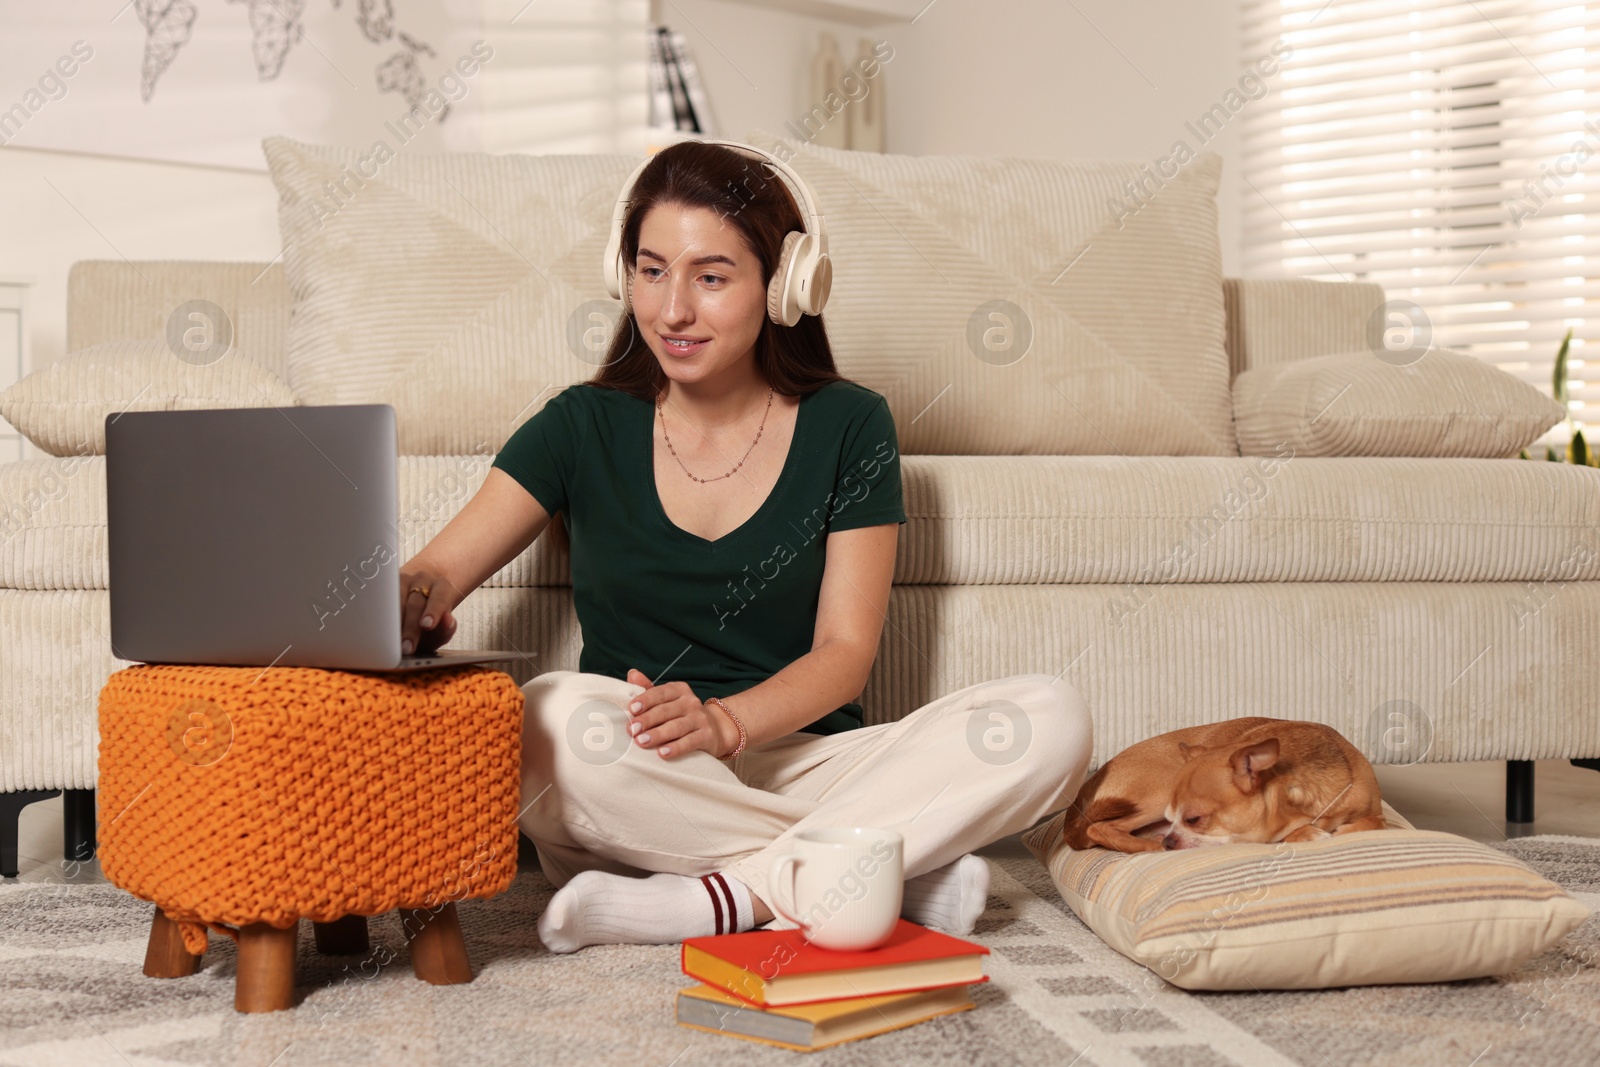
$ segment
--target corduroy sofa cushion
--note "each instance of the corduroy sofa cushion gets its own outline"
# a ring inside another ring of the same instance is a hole
[[[907,456],[902,467],[907,524],[901,527],[894,579],[897,584],[1004,585],[1325,581],[1549,582],[1600,579],[1600,501],[1594,469],[1564,464],[1477,459],[1049,456],[1003,457]],[[0,588],[53,589],[106,588],[104,457],[69,457],[0,465]],[[400,457],[398,468],[401,551],[408,558],[444,527],[484,481],[492,457],[485,455]],[[486,581],[489,586],[520,587],[568,584],[565,550],[543,537]],[[1506,600],[1536,605],[1541,596],[1513,589]]]
[[[70,354],[28,375],[0,393],[0,415],[41,450],[53,456],[104,455],[106,418],[127,411],[156,411],[240,407],[295,406],[300,402],[284,381],[266,367],[239,351],[230,351],[211,362],[193,362],[179,358],[164,340],[130,340],[102,343]]]
[[[1068,161],[952,155],[908,156],[833,149],[755,131],[747,140],[788,160],[821,201],[835,267],[833,293],[824,315],[841,372],[887,397],[906,454],[1237,455],[1231,419],[1216,195],[1221,157],[1204,151],[1170,176],[1152,178],[1149,165],[1134,161]]]
[[[1005,455],[1020,454],[1236,455],[1230,411],[1216,198],[1221,158],[1204,152],[1162,185],[1158,195],[1130,199],[1127,184],[1141,180],[1139,162],[1082,163],[955,156],[911,157],[794,146],[757,130],[744,139],[788,156],[822,202],[835,266],[834,291],[824,317],[841,372],[888,397],[906,453]],[[599,264],[616,195],[636,159],[621,155],[529,156],[403,154],[375,163],[360,152],[270,138],[262,143],[279,195],[286,275],[294,304],[289,343],[289,383],[306,403],[390,403],[395,407],[402,453],[449,454],[496,448],[552,391],[593,374],[597,359],[571,339],[597,322],[585,308],[606,300]]]
[[[1566,415],[1561,403],[1473,355],[1436,347],[1409,364],[1393,364],[1366,350],[1325,355],[1246,370],[1233,379],[1234,415],[1241,452],[1245,455],[1269,455],[1286,443],[1305,456],[1375,456],[1513,458]]]
[[[554,391],[594,374],[599,360],[569,341],[569,328],[592,326],[582,310],[588,301],[607,301],[600,266],[615,197],[636,160],[624,155],[399,154],[377,164],[362,150],[311,145],[273,136],[262,143],[278,196],[286,276],[293,303],[287,358],[289,382],[306,404],[387,403],[395,408],[400,453],[448,455],[496,450]]]

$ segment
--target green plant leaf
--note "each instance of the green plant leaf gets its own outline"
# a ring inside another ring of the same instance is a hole
[[[1576,429],[1573,434],[1568,447],[1568,462],[1576,465],[1591,466],[1588,448],[1581,429]]]
[[[1569,327],[1558,351],[1554,365],[1553,378],[1553,397],[1565,407],[1569,400],[1567,381],[1567,360],[1574,329]]]

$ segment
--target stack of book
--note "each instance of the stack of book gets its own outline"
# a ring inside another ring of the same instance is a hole
[[[683,34],[658,24],[649,30],[649,123],[652,128],[694,132],[714,136],[716,132],[709,105],[694,59]]]
[[[972,1008],[967,986],[987,980],[982,961],[990,949],[901,919],[890,939],[876,949],[853,952],[830,951],[809,944],[798,930],[753,930],[745,933],[688,938],[682,944],[682,971],[701,983],[678,991],[675,1019],[680,1025],[808,1052]]]

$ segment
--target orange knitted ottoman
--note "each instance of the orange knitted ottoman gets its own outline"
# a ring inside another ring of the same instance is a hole
[[[101,867],[109,881],[156,906],[143,973],[156,978],[193,974],[206,947],[208,928],[239,941],[235,1007],[241,1011],[274,1011],[293,1005],[295,944],[299,919],[311,919],[322,953],[366,952],[366,917],[400,908],[416,976],[438,985],[472,980],[454,901],[490,897],[507,889],[516,871],[523,692],[508,674],[480,666],[373,675],[320,669],[148,665],[118,670],[101,690],[98,804]]]

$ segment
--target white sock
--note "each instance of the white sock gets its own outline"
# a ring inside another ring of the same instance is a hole
[[[905,881],[903,893],[902,916],[914,922],[956,936],[969,936],[986,908],[990,876],[989,866],[985,859],[970,853],[943,867]]]
[[[595,870],[583,870],[553,895],[537,925],[539,936],[550,952],[568,953],[591,944],[665,944],[679,942],[688,937],[740,932],[754,928],[750,891],[740,880],[717,873],[696,878],[661,872],[641,879]]]

